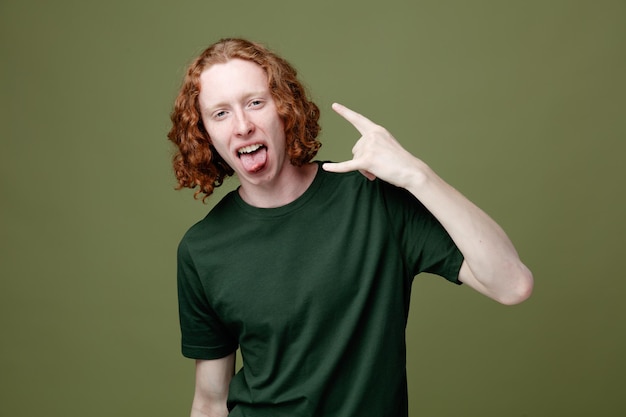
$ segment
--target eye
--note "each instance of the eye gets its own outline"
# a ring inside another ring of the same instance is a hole
[[[225,110],[219,110],[214,113],[213,116],[216,119],[221,119],[225,117],[227,113]]]
[[[249,107],[261,107],[263,105],[263,101],[259,99],[255,99],[250,101]]]

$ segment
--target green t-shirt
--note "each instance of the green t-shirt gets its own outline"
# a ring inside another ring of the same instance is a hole
[[[205,218],[190,229],[180,243],[178,254],[178,282],[183,355],[191,358],[212,359],[223,357],[241,348],[243,367],[233,378],[229,391],[230,416],[279,417],[321,416],[328,417],[379,416],[399,417],[407,415],[407,406],[405,330],[413,277],[423,271],[440,275],[455,283],[463,257],[439,222],[410,193],[379,180],[369,181],[359,173],[337,174],[325,172],[320,166],[312,184],[298,199],[282,207],[266,209],[249,206],[235,191],[224,197]]]

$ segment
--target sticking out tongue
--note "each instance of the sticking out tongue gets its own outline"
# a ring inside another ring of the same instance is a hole
[[[240,154],[240,159],[244,168],[247,172],[252,173],[256,172],[262,169],[265,165],[267,161],[267,151],[265,147],[261,147],[255,151],[248,153],[244,153]]]

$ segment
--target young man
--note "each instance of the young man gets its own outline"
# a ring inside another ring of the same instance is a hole
[[[502,229],[487,215],[436,175],[424,162],[404,150],[388,131],[348,108],[334,103],[333,108],[362,134],[353,149],[353,160],[337,163],[311,162],[320,145],[317,140],[319,111],[297,79],[295,70],[285,61],[259,44],[240,39],[223,39],[205,50],[190,66],[173,111],[169,138],[177,145],[174,166],[180,187],[198,188],[206,197],[230,175],[236,174],[241,186],[222,199],[208,215],[188,231],[180,243],[178,254],[178,281],[183,355],[196,359],[196,385],[191,416],[407,416],[405,328],[413,277],[423,271],[439,274],[455,284],[463,283],[504,304],[517,304],[531,295],[533,278]],[[240,346],[244,367],[234,376],[234,356]]]

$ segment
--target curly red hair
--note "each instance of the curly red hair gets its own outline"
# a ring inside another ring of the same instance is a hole
[[[320,142],[316,139],[321,129],[318,122],[320,113],[316,104],[309,100],[306,90],[297,78],[297,72],[288,62],[260,44],[243,39],[225,38],[211,45],[190,64],[171,114],[172,127],[167,136],[178,148],[173,158],[173,166],[178,182],[177,189],[199,187],[194,194],[195,199],[200,193],[204,194],[203,201],[213,193],[215,187],[221,186],[226,178],[234,174],[233,169],[222,159],[213,146],[202,120],[198,100],[200,89],[200,76],[203,71],[212,65],[229,61],[236,58],[254,62],[264,69],[268,77],[268,83],[279,114],[284,124],[285,129],[287,153],[291,163],[296,166],[301,166],[311,161],[321,146]]]

